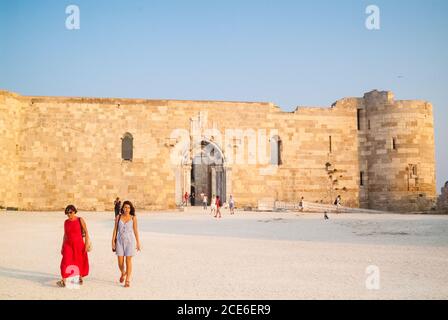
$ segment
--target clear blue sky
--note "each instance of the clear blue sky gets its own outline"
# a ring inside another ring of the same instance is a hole
[[[0,0],[0,88],[27,95],[157,98],[213,100],[271,101],[288,111],[299,105],[328,106],[337,99],[348,96],[361,96],[372,89],[393,90],[397,99],[425,99],[434,104],[438,190],[448,178],[448,122],[448,1],[444,0],[339,0],[293,1],[237,0],[134,1],[124,0],[45,0]],[[365,8],[371,3],[381,8],[381,31],[370,31],[365,28]],[[81,12],[81,29],[73,31],[65,29],[65,8],[72,3],[78,5]]]

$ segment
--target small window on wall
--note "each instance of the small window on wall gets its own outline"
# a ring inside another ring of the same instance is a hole
[[[123,137],[122,138],[122,160],[128,161],[132,161],[133,157],[133,136],[129,133],[125,133]]]
[[[363,109],[357,109],[357,129],[360,130],[361,130],[361,110]]]
[[[392,138],[391,144],[392,150],[397,150],[396,138],[394,138],[396,137]]]
[[[360,186],[364,186],[364,173],[362,170],[360,173]]]
[[[270,139],[271,152],[271,157],[270,161],[271,165],[281,165],[282,163],[281,157],[282,147],[282,142],[279,136],[275,136]]]
[[[409,168],[410,178],[416,178],[418,176],[417,165],[415,164],[409,164]]]
[[[332,136],[329,136],[329,153],[332,153]]]

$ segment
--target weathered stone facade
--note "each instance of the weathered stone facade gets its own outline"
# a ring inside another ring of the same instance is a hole
[[[437,210],[439,211],[448,213],[448,181],[447,181],[444,186],[441,190],[441,193],[437,201]]]
[[[434,129],[431,103],[423,101],[394,101],[392,93],[372,91],[359,98],[344,98],[327,108],[311,108],[299,107],[293,112],[284,112],[272,103],[122,99],[72,98],[60,97],[27,97],[0,90],[0,139],[2,150],[0,157],[0,206],[31,210],[60,210],[71,202],[83,210],[111,210],[115,196],[133,201],[139,209],[164,209],[173,208],[180,204],[185,191],[191,192],[193,186],[197,187],[196,196],[201,192],[221,194],[226,201],[231,193],[239,207],[256,206],[259,199],[269,198],[284,201],[296,201],[302,196],[308,201],[331,203],[338,194],[342,196],[343,204],[355,207],[404,211],[429,209],[435,201]],[[192,174],[193,159],[200,157],[207,145],[219,154],[219,166],[208,166]],[[122,159],[122,139],[127,134],[132,140],[132,161]],[[279,148],[280,156],[273,160],[271,150]]]

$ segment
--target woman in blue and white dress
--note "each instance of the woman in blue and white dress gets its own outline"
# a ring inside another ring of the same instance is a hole
[[[125,282],[125,287],[130,287],[130,284],[132,272],[132,258],[136,252],[141,250],[137,222],[137,218],[135,215],[135,209],[130,201],[124,201],[121,209],[121,213],[116,219],[112,241],[112,249],[116,254],[118,258],[118,265],[121,273],[120,282],[121,283]],[[124,264],[126,260],[126,269]]]

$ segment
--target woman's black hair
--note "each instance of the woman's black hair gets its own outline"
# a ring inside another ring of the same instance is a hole
[[[123,203],[120,211],[122,215],[124,212],[124,207],[125,205],[129,205],[130,207],[130,215],[135,216],[135,208],[131,202],[129,201],[124,201]]]
[[[72,212],[77,213],[77,210],[75,206],[73,205],[69,205],[65,208],[65,212],[66,216],[70,211],[74,211]]]

